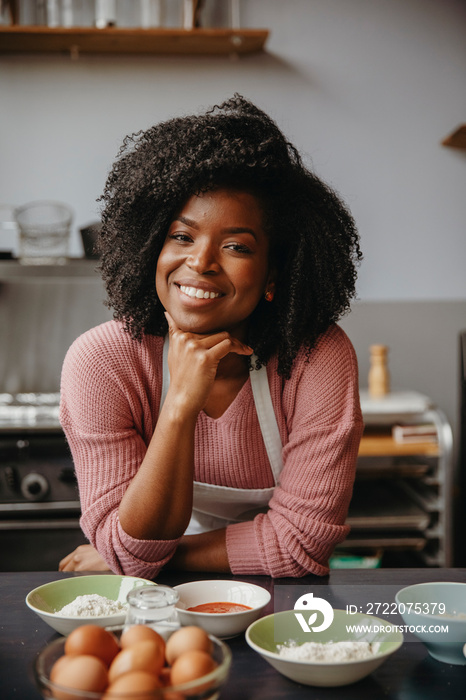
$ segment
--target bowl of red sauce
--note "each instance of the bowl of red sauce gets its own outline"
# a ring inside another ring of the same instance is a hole
[[[202,628],[207,632],[216,636],[221,639],[227,639],[238,635],[245,631],[248,626],[262,615],[271,598],[270,592],[265,588],[246,582],[234,580],[204,580],[185,583],[174,587],[178,591],[180,598],[176,606],[177,611],[181,625],[194,625]]]

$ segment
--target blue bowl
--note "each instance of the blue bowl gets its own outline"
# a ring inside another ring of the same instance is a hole
[[[460,665],[466,665],[466,658],[463,652],[463,648],[466,642],[466,583],[444,582],[429,582],[409,586],[400,590],[396,595],[398,610],[406,624],[413,627],[413,632],[425,645],[430,655],[437,660],[446,663]]]

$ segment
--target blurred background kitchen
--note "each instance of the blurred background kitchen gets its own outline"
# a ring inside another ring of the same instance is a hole
[[[382,438],[395,423],[435,424],[434,446],[404,449],[380,443],[361,455],[360,488],[357,484],[353,515],[356,540],[345,552],[356,557],[352,565],[464,565],[462,545],[464,498],[465,387],[461,340],[466,324],[465,146],[466,94],[466,3],[462,0],[209,0],[200,3],[183,0],[55,0],[20,0],[1,4],[0,45],[0,481],[0,570],[56,567],[59,557],[82,538],[78,526],[79,506],[72,467],[56,421],[61,364],[67,348],[81,332],[111,317],[90,247],[85,254],[82,230],[99,223],[98,198],[124,136],[176,115],[195,112],[239,92],[270,113],[315,170],[343,196],[358,223],[364,255],[358,282],[358,299],[342,324],[356,347],[368,426],[382,424]],[[22,265],[12,209],[36,200],[62,201],[73,210],[67,263],[63,265]],[[375,404],[366,394],[372,344],[387,346],[391,406]],[[369,512],[369,485],[384,504],[384,517]]]

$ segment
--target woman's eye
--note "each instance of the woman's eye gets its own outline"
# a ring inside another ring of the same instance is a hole
[[[246,253],[246,254],[251,253],[251,251],[249,247],[243,244],[235,243],[231,243],[226,246],[229,250],[234,250],[235,252]]]
[[[189,235],[184,233],[179,232],[177,233],[173,233],[169,235],[170,239],[182,242],[187,242],[191,241],[191,239]]]

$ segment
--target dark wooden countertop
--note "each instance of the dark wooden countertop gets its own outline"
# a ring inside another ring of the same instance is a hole
[[[227,642],[233,652],[233,663],[229,680],[221,694],[221,700],[390,700],[463,700],[466,695],[466,667],[443,664],[431,658],[422,644],[408,635],[402,647],[371,675],[356,684],[337,688],[315,688],[298,684],[282,676],[252,650],[242,635]],[[25,605],[25,596],[34,588],[47,582],[78,574],[64,574],[57,572],[16,572],[0,574],[1,617],[0,624],[0,694],[3,700],[36,700],[41,697],[33,684],[32,666],[36,654],[57,635]],[[268,588],[273,596],[265,613],[280,609],[292,608],[299,595],[317,589],[316,595],[359,605],[369,602],[382,602],[393,599],[394,592],[407,585],[425,581],[453,581],[466,582],[466,569],[389,569],[353,570],[333,570],[328,578],[313,577],[273,580],[267,577],[237,577]],[[226,578],[220,575],[204,574],[200,575],[171,573],[158,577],[157,582],[173,585],[190,580]]]

